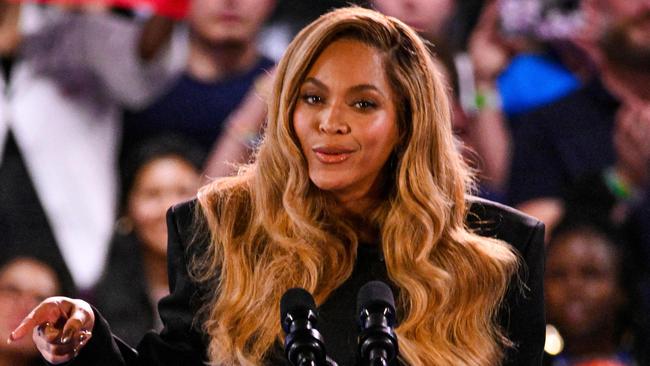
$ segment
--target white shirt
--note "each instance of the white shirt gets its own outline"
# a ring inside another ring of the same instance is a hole
[[[179,32],[157,60],[144,65],[138,59],[136,49],[140,24],[108,14],[80,14],[66,13],[55,9],[24,5],[21,23],[24,36],[19,61],[15,64],[8,89],[6,80],[0,78],[0,133],[0,154],[4,150],[8,129],[12,131],[62,254],[77,286],[87,288],[93,285],[101,274],[114,224],[118,191],[117,152],[120,133],[120,106],[142,107],[155,98],[185,66],[186,52],[185,35]]]

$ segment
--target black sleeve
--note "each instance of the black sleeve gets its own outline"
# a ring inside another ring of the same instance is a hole
[[[544,267],[544,224],[538,221],[522,245],[518,248],[521,256],[522,264],[519,274],[519,279],[513,280],[507,295],[505,306],[502,310],[502,324],[506,326],[508,338],[514,343],[513,347],[507,350],[504,366],[530,366],[541,365],[545,338],[545,321],[543,283]]]
[[[544,264],[544,224],[536,219],[510,207],[474,197],[469,199],[471,209],[466,220],[470,229],[481,235],[496,238],[509,243],[516,251],[520,258],[519,274],[511,279],[507,293],[499,313],[499,323],[514,346],[507,348],[503,366],[538,366],[542,364],[542,357],[545,338],[545,319],[543,286]]]
[[[205,345],[200,334],[193,325],[193,318],[195,311],[192,300],[196,296],[197,287],[190,279],[187,269],[186,247],[191,237],[190,226],[184,222],[191,221],[194,202],[172,207],[167,214],[168,236],[168,262],[170,293],[158,303],[159,311],[164,327],[160,334],[150,331],[143,338],[135,350],[111,334],[109,324],[95,308],[96,319],[91,340],[70,364],[75,366],[82,365],[104,366],[165,365],[183,365],[200,366],[204,365]]]

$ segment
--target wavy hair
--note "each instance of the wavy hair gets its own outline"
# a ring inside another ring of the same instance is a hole
[[[269,105],[265,135],[253,163],[241,169],[237,176],[218,180],[200,190],[199,202],[211,239],[209,245],[193,257],[189,267],[193,278],[209,290],[199,314],[200,323],[209,340],[208,353],[210,365],[259,365],[282,337],[279,316],[279,298],[289,288],[299,286],[311,292],[319,305],[352,274],[359,240],[352,224],[334,213],[335,202],[329,193],[321,191],[309,180],[306,160],[294,131],[292,117],[301,84],[312,64],[324,49],[336,39],[351,38],[372,46],[383,55],[386,75],[394,92],[400,140],[385,169],[386,196],[374,209],[370,221],[378,228],[389,277],[400,290],[397,305],[402,318],[398,329],[402,360],[411,365],[484,365],[500,363],[507,340],[496,323],[496,313],[518,264],[517,256],[507,243],[473,234],[464,223],[468,208],[465,197],[472,190],[472,174],[457,151],[451,128],[447,89],[436,69],[427,48],[414,31],[398,20],[367,9],[353,7],[335,10],[322,16],[300,32],[289,46],[278,66]]]

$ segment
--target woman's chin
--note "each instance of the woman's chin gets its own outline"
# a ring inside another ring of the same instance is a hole
[[[336,176],[327,174],[329,175],[310,176],[310,178],[313,184],[318,188],[323,191],[334,193],[344,190],[347,186],[346,182],[340,180],[340,175]]]

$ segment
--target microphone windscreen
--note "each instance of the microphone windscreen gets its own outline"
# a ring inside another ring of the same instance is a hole
[[[286,319],[287,313],[295,311],[304,311],[306,312],[310,310],[315,312],[316,308],[315,302],[312,296],[309,292],[302,288],[291,288],[285,292],[281,299],[280,303],[281,319]]]
[[[389,306],[394,312],[395,306],[394,299],[392,291],[388,285],[380,281],[371,281],[362,286],[358,293],[357,300],[357,314],[360,314],[362,310],[378,305],[383,306]]]

